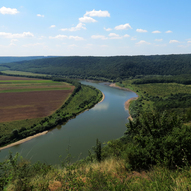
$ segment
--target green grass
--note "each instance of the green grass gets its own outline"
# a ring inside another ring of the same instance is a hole
[[[129,88],[135,92],[139,95],[139,99],[135,101],[132,101],[130,107],[130,112],[132,115],[132,117],[136,117],[137,113],[152,110],[162,110],[166,109],[170,111],[168,112],[174,111],[178,112],[181,115],[185,115],[185,116],[190,118],[187,113],[191,106],[190,102],[191,102],[190,98],[191,94],[191,85],[186,85],[175,83],[160,83],[138,84],[132,84],[134,80],[125,80],[122,82],[122,86],[125,87]]]
[[[40,88],[36,89],[38,88],[32,89],[34,88],[26,89],[17,89],[13,90],[15,89],[9,90],[4,90],[0,91],[0,93],[4,93],[19,92],[25,92],[40,91],[47,91],[62,90],[69,90],[72,88],[70,87],[61,87],[59,88]]]
[[[28,72],[17,71],[7,70],[2,71],[4,70],[2,69],[8,69],[5,67],[0,66],[0,70],[3,70],[0,72],[11,75],[16,75],[31,76],[49,76],[51,75],[41,74],[34,73]]]
[[[38,80],[0,80],[1,83],[5,83],[16,84],[21,84],[25,83],[30,84],[35,84],[37,83],[48,84],[46,83],[51,84],[58,84],[58,82],[50,80],[42,80],[36,79]]]
[[[111,157],[99,163],[95,161],[91,162],[86,162],[80,161],[74,164],[70,164],[69,162],[63,161],[62,165],[58,167],[48,165],[41,163],[31,164],[27,161],[21,158],[11,156],[10,158],[1,165],[3,175],[0,180],[1,189],[8,191],[18,191],[31,190],[40,191],[53,189],[58,190],[80,190],[85,191],[96,190],[100,190],[133,191],[137,191],[141,190],[150,191],[172,190],[181,191],[191,190],[191,168],[170,170],[164,167],[156,166],[147,171],[130,171],[125,168],[124,160],[120,158]]]
[[[22,128],[22,127],[26,127],[24,128],[29,129],[33,124],[37,124],[44,118],[37,118],[35,119],[31,119],[19,120],[10,122],[6,122],[0,123],[0,134],[1,136],[4,135],[10,134],[14,129],[18,129],[18,130]]]

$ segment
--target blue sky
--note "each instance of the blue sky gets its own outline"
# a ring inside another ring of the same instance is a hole
[[[70,56],[76,55],[83,56],[104,56],[127,55],[145,55],[168,54],[180,54],[191,53],[191,0],[137,0],[98,0],[44,0],[0,0],[0,56],[37,56],[41,55]]]

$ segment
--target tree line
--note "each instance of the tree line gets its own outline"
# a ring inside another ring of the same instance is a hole
[[[191,54],[186,54],[182,55],[164,55],[142,56],[124,56],[102,57],[93,57],[89,56],[85,57],[74,56],[66,57],[58,57],[39,59],[27,61],[23,61],[11,63],[4,64],[3,66],[8,68],[11,70],[25,71],[29,72],[53,75],[59,75],[72,78],[90,79],[99,80],[101,79],[105,81],[110,80],[119,81],[131,77],[135,77],[139,75],[172,75],[191,74]]]

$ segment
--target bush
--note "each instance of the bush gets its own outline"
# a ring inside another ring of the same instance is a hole
[[[125,134],[132,139],[132,144],[129,144],[126,151],[126,159],[127,161],[133,169],[138,169],[147,168],[152,165],[161,164],[169,168],[182,167],[191,164],[191,150],[190,152],[191,145],[191,128],[187,126],[183,125],[181,119],[175,114],[170,114],[166,112],[160,113],[155,113],[149,112],[141,115],[136,119],[134,121],[130,121],[127,125],[127,130]]]

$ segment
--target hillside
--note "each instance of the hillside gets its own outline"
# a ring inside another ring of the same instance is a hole
[[[0,64],[10,63],[15,62],[25,61],[38,59],[47,58],[47,57],[42,56],[38,56],[24,57],[3,57],[5,56],[2,57],[1,55],[0,60]]]
[[[76,56],[66,57],[59,57],[40,59],[28,61],[22,61],[14,63],[4,64],[3,70],[14,70],[31,72],[38,73],[42,73],[54,75],[61,75],[69,77],[77,78],[100,79],[106,80],[107,79],[120,81],[118,80],[133,77],[139,75],[172,75],[191,74],[191,54],[185,54],[183,55],[164,55],[142,56],[125,56],[103,57],[80,57]]]

